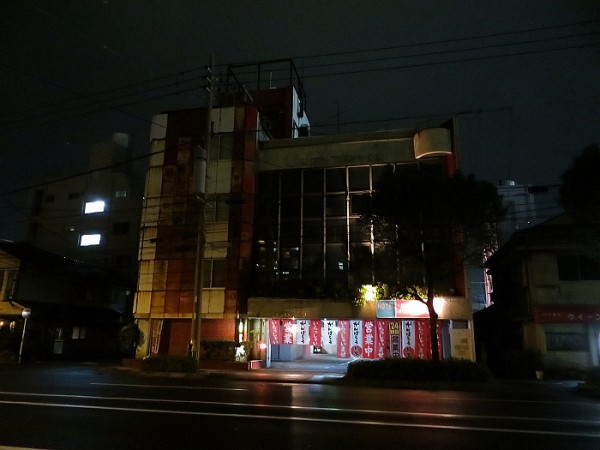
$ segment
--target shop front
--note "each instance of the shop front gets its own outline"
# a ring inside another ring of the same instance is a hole
[[[294,361],[325,354],[344,360],[396,358],[415,358],[430,359],[432,346],[431,322],[426,306],[417,300],[394,300],[380,300],[366,307],[358,308],[338,303],[301,300],[271,300],[275,303],[260,303],[261,311],[270,310],[270,317],[249,317],[247,325],[254,349],[259,349],[254,356],[264,360],[268,368],[272,361]],[[436,299],[436,310],[439,314],[436,333],[440,357],[444,359],[452,358],[474,360],[473,326],[469,303],[463,298]],[[258,312],[252,308],[259,305],[250,301],[250,312]],[[328,314],[318,314],[319,310]]]
[[[526,348],[532,348],[542,354],[545,365],[549,368],[568,368],[587,369],[599,365],[600,357],[600,305],[585,304],[581,305],[541,305],[533,307],[533,317],[534,321],[529,327],[525,326],[524,334]]]

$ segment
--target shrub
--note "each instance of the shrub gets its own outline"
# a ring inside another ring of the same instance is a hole
[[[517,350],[510,350],[506,352],[504,362],[504,373],[507,378],[533,378],[536,370],[544,370],[543,359],[540,353],[534,350],[528,349],[521,349]]]
[[[368,361],[362,360],[350,363],[346,375],[351,378],[411,381],[432,381],[463,382],[470,381],[479,382],[488,380],[490,376],[489,370],[483,365],[467,360],[445,360],[437,362],[414,358],[388,359]]]
[[[584,376],[584,380],[587,385],[592,386],[598,388],[600,388],[600,367],[593,367],[586,372]]]
[[[202,357],[203,359],[214,360],[220,360],[233,361],[235,358],[235,342],[231,340],[201,340]]]
[[[17,361],[17,357],[16,353],[13,352],[8,350],[0,350],[0,363],[9,362],[15,362]]]
[[[147,372],[169,372],[192,373],[198,372],[198,363],[193,357],[173,355],[155,355],[143,359],[141,369]]]

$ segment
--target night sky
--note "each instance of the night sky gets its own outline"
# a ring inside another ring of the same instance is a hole
[[[217,75],[228,65],[292,57],[302,77],[307,95],[307,111],[313,134],[399,128],[420,128],[452,116],[458,119],[462,170],[494,183],[510,178],[520,184],[556,184],[573,159],[587,146],[600,141],[600,2],[596,0],[559,0],[303,1],[233,1],[121,0],[41,1],[25,0],[0,2],[0,237],[12,238],[9,231],[15,227],[19,190],[42,182],[44,175],[60,168],[63,174],[74,174],[86,167],[90,145],[109,139],[114,132],[131,133],[134,157],[147,154],[151,116],[162,111],[203,106],[203,75],[210,53],[214,54]],[[274,73],[273,86],[280,82]]]

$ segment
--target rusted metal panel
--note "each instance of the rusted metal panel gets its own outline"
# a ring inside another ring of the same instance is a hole
[[[149,261],[141,261],[139,267],[139,276],[138,289],[141,291],[152,291],[152,286],[154,274],[154,260]]]
[[[164,310],[165,314],[176,314],[180,312],[180,290],[174,291],[165,291],[165,301]]]
[[[152,292],[151,309],[151,315],[154,317],[159,317],[164,315],[165,295],[165,291],[158,291],[156,290]]]
[[[166,279],[167,261],[161,260],[156,260],[154,268],[154,274],[152,286],[152,290],[157,291],[164,291],[166,287]]]

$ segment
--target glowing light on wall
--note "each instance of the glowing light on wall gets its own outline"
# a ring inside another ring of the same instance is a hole
[[[99,201],[86,202],[85,204],[84,211],[85,214],[90,214],[95,213],[104,212],[105,208],[105,202],[101,200],[97,200]]]
[[[92,246],[99,245],[101,241],[101,234],[90,234],[86,235],[82,235],[80,239],[80,246]]]
[[[397,299],[393,300],[382,300],[378,301],[377,310],[377,317],[382,318],[425,318],[429,317],[429,313],[426,304],[421,301],[415,299],[411,300],[401,299]],[[446,299],[442,297],[434,297],[434,309],[439,316],[443,316],[447,313],[446,309],[447,305]]]
[[[363,285],[363,297],[365,301],[370,302],[374,301],[375,300],[377,295],[377,291],[375,287],[372,285]]]

